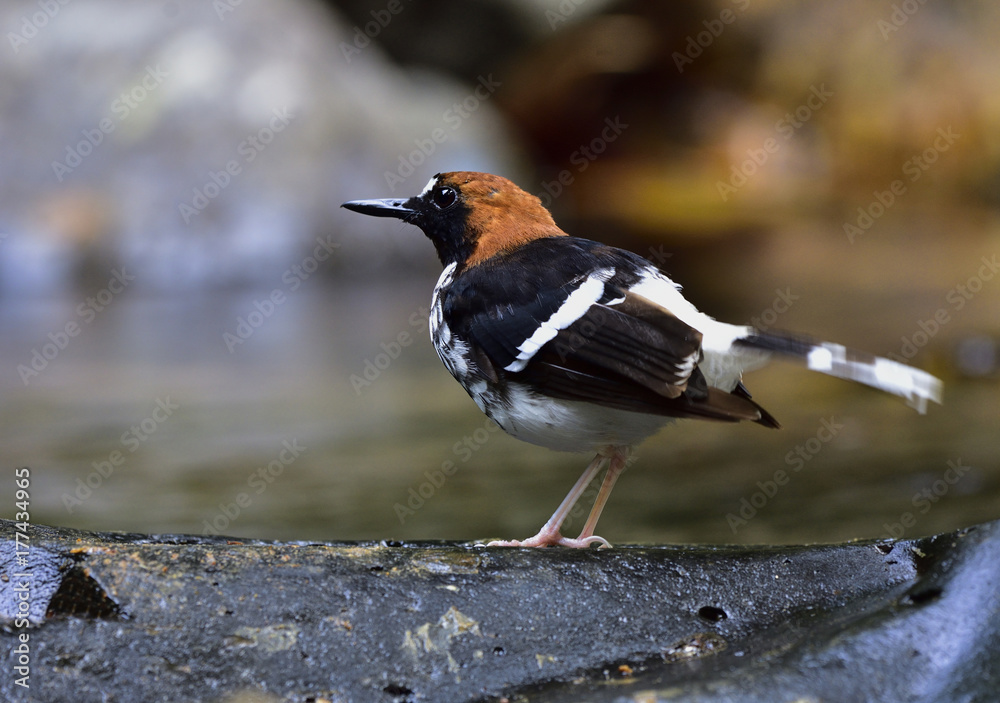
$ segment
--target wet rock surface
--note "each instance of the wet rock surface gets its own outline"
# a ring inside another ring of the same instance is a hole
[[[601,551],[484,549],[457,543],[284,543],[196,536],[95,533],[31,525],[28,558],[19,563],[14,523],[0,520],[0,643],[11,653],[21,632],[30,634],[30,690],[16,686],[14,676],[0,677],[0,698],[15,701],[185,700],[215,701],[252,690],[289,701],[511,701],[993,700],[1000,669],[1000,521],[923,539],[802,547],[630,546]],[[17,627],[18,601],[26,582],[30,591],[28,627]]]

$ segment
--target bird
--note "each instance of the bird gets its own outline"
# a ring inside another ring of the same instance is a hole
[[[768,428],[780,428],[779,422],[753,399],[743,381],[743,373],[762,367],[774,356],[801,361],[808,369],[861,383],[901,397],[922,414],[930,401],[942,403],[943,382],[930,374],[895,361],[802,335],[721,322],[700,311],[682,295],[681,287],[649,260],[625,249],[569,235],[559,227],[539,199],[500,175],[462,171],[435,174],[420,193],[412,197],[348,201],[342,207],[368,216],[396,218],[421,229],[431,241],[444,268],[430,296],[429,333],[438,357],[483,412],[514,438],[555,450],[594,453],[593,459],[552,516],[534,536],[521,540],[495,540],[485,546],[528,547],[607,548],[610,542],[594,533],[600,515],[635,446],[671,422],[682,419],[756,423]],[[583,529],[575,539],[561,535],[562,523],[606,463],[608,468]]]

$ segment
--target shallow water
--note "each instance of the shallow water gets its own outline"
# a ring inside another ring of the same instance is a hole
[[[439,363],[428,341],[424,314],[436,271],[420,271],[393,283],[312,282],[264,315],[250,317],[266,292],[166,299],[124,293],[86,323],[78,314],[81,293],[54,300],[0,304],[0,465],[7,467],[13,496],[13,466],[31,466],[31,520],[89,529],[223,533],[266,538],[322,539],[526,537],[540,527],[590,459],[519,443],[492,428]],[[994,320],[1000,288],[996,281],[918,354],[916,363],[946,377],[946,403],[921,417],[898,399],[779,363],[745,379],[755,398],[783,423],[783,429],[688,422],[667,428],[639,448],[637,460],[619,483],[597,531],[613,542],[799,542],[932,533],[1000,517],[997,380],[960,378],[951,373],[947,355],[954,341]],[[924,277],[921,290],[895,290],[891,285],[842,287],[824,268],[829,258],[820,246],[791,273],[765,248],[754,261],[719,262],[727,290],[741,291],[726,318],[736,322],[771,309],[778,288],[800,296],[780,317],[780,326],[813,332],[885,354],[901,346],[900,332],[914,332],[949,288],[939,283],[962,279],[962,265]],[[16,369],[74,319],[82,327],[26,386]],[[240,317],[259,324],[242,343],[226,343],[225,332],[236,334]],[[966,245],[972,262],[987,239]],[[780,281],[781,285],[743,285],[754,280]],[[0,515],[14,516],[12,496]],[[897,265],[919,270],[919,259]]]

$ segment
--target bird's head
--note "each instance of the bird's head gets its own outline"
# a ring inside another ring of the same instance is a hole
[[[421,228],[432,241],[443,264],[457,263],[462,268],[475,265],[497,254],[511,250],[529,241],[543,237],[564,236],[538,198],[524,191],[507,179],[490,174],[473,172],[451,172],[434,175],[420,194],[406,199],[355,200],[344,203],[342,207],[367,215],[397,218]]]

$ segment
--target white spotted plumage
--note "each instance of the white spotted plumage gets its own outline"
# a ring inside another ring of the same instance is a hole
[[[457,379],[463,382],[469,376],[468,344],[464,341],[455,337],[447,323],[444,319],[441,301],[442,294],[447,288],[451,284],[457,264],[452,264],[444,269],[433,291],[429,320],[429,330],[432,343],[439,357],[449,372]]]

